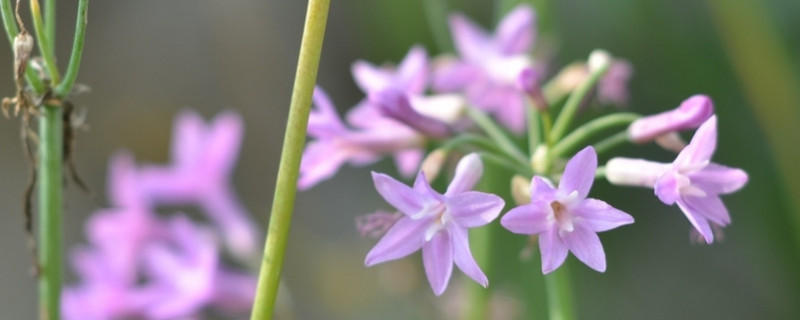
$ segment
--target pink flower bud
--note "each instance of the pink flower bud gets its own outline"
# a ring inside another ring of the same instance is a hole
[[[706,120],[713,115],[714,109],[712,100],[708,96],[702,95],[694,95],[681,103],[681,105],[676,109],[645,117],[638,120],[631,124],[628,131],[630,140],[637,143],[642,143],[650,141],[666,133],[699,127]]]

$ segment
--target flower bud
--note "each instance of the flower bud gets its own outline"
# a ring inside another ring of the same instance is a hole
[[[436,149],[428,155],[423,161],[421,165],[421,170],[425,175],[428,181],[432,181],[436,179],[447,158],[448,154],[447,150],[441,149]]]
[[[528,67],[522,70],[519,75],[517,81],[517,86],[519,90],[526,94],[527,97],[535,108],[540,111],[546,111],[548,104],[543,94],[540,86],[540,82],[543,76],[541,69]]]
[[[670,169],[670,164],[667,164],[638,159],[618,157],[607,161],[605,174],[608,181],[614,185],[629,186],[635,186],[653,188],[656,181],[661,176]]]
[[[531,180],[519,175],[515,175],[511,181],[511,189],[512,197],[517,204],[518,205],[522,205],[527,204],[531,202],[531,185],[530,181]]]
[[[670,132],[684,130],[698,127],[713,115],[714,109],[712,100],[708,96],[702,95],[694,95],[681,103],[679,107],[675,109],[657,114],[641,118],[632,123],[628,130],[629,139],[636,143],[642,143],[651,141],[657,137]]]

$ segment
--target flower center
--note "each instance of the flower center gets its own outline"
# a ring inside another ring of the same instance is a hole
[[[554,218],[556,222],[560,225],[561,230],[565,231],[570,232],[574,230],[574,226],[572,220],[571,214],[570,213],[565,205],[558,201],[553,201],[550,205],[553,212]]]

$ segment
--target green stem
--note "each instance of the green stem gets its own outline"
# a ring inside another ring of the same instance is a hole
[[[450,30],[447,21],[449,6],[446,0],[422,0],[424,6],[424,10],[428,25],[435,42],[440,52],[453,52],[454,50],[450,37]]]
[[[289,113],[283,148],[281,156],[269,225],[265,243],[264,254],[260,270],[258,285],[251,316],[252,320],[272,319],[273,315],[290,225],[296,192],[299,169],[305,138],[312,96],[316,80],[328,14],[330,0],[310,0],[308,6]]]
[[[616,126],[627,125],[639,118],[639,115],[631,113],[616,113],[597,118],[576,129],[559,142],[553,147],[551,155],[555,157],[563,156],[569,152],[573,151],[592,137],[608,129]]]
[[[576,319],[568,267],[568,263],[566,261],[561,267],[544,276],[547,299],[549,318],[551,320],[567,320]]]
[[[63,263],[62,242],[62,125],[61,106],[44,105],[41,109],[42,114],[39,119],[39,147],[38,172],[40,172],[39,183],[39,243],[40,247],[39,256],[41,271],[39,279],[39,287],[40,319],[58,320],[60,309],[60,296],[62,285],[62,267]]]
[[[60,81],[60,77],[55,60],[55,57],[51,41],[46,34],[41,12],[38,0],[31,0],[30,3],[31,7],[31,11],[35,32],[36,38],[40,53],[43,58],[47,69],[51,78],[51,85],[57,85]]]
[[[2,16],[3,24],[10,43],[13,49],[14,39],[18,34],[18,30],[13,10],[10,3],[10,0],[0,0],[0,13]],[[29,64],[25,71],[26,71],[25,75],[26,79],[36,94],[40,94],[44,93],[46,89],[44,84],[37,73]]]
[[[606,167],[604,166],[598,166],[595,172],[595,179],[600,179],[605,178],[606,174]]]
[[[629,142],[628,134],[627,131],[622,131],[607,138],[593,145],[594,148],[597,154],[600,155],[612,149],[613,148],[623,144]]]
[[[464,277],[465,285],[468,297],[466,314],[464,314],[464,319],[471,320],[481,320],[489,318],[489,296],[490,291],[474,282],[471,278]],[[469,234],[470,240],[471,251],[477,263],[479,263],[484,273],[492,275],[489,261],[492,248],[492,238],[490,225],[485,227],[472,229]]]
[[[573,91],[556,119],[549,137],[550,144],[558,142],[562,138],[572,121],[581,103],[587,95],[609,68],[611,58],[603,60],[601,64],[597,65],[587,78]],[[597,54],[597,52],[593,52],[592,54]]]
[[[514,143],[506,135],[501,128],[482,112],[476,108],[468,107],[466,110],[467,115],[496,143],[501,150],[510,156],[510,157],[524,166],[528,165],[526,157]]]
[[[542,142],[541,132],[542,128],[540,113],[536,110],[531,101],[526,102],[527,129],[528,139],[528,151],[531,157],[540,143]]]
[[[79,0],[75,33],[72,51],[69,63],[63,81],[55,89],[55,94],[59,97],[63,98],[69,95],[77,78],[78,72],[81,62],[82,54],[84,47],[85,34],[88,21],[88,8],[89,0]]]
[[[531,177],[533,176],[533,170],[528,166],[523,166],[515,162],[491,153],[485,152],[480,153],[481,158],[485,161],[491,162],[501,167],[508,168],[512,168],[515,172]]]
[[[56,45],[56,0],[45,0],[44,14],[45,24],[44,22],[45,29],[45,33],[50,42],[50,46],[55,49]]]

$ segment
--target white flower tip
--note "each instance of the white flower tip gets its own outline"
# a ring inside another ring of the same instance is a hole
[[[612,60],[612,56],[606,51],[601,49],[597,49],[592,51],[589,57],[588,61],[588,65],[591,72],[594,72],[603,68],[609,66]]]

